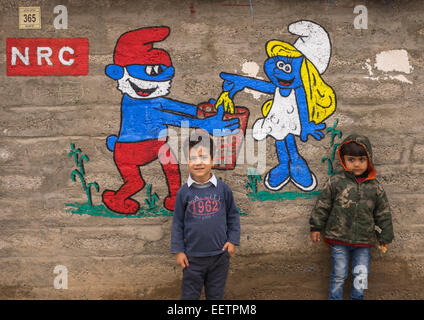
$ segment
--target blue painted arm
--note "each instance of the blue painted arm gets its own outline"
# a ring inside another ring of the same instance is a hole
[[[272,94],[275,90],[275,85],[271,82],[269,82],[253,78],[238,75],[234,74],[230,74],[222,72],[219,76],[224,80],[223,85],[223,91],[230,91],[229,97],[230,95],[231,100],[235,94],[239,91],[243,90],[244,88],[248,88],[265,93]]]
[[[110,135],[112,136],[108,136],[106,141],[107,147],[110,151],[114,151],[116,142],[118,138],[116,135]]]
[[[165,111],[176,112],[187,114],[192,116],[196,116],[197,114],[197,106],[169,99],[162,99],[164,100],[160,102],[162,106]]]
[[[212,135],[224,136],[233,134],[237,134],[239,131],[240,122],[239,119],[222,120],[224,111],[224,107],[221,105],[218,109],[218,113],[214,116],[204,119],[195,118],[191,117],[191,116],[173,113],[166,109],[155,109],[159,110],[162,116],[162,120],[164,124],[181,127],[184,121],[186,125],[192,128],[198,128],[202,129],[206,131]]]
[[[303,87],[299,87],[295,89],[296,94],[296,98],[298,106],[301,125],[301,134],[300,139],[305,142],[308,138],[307,135],[312,135],[316,140],[320,140],[324,137],[324,133],[320,131],[326,127],[325,123],[316,124],[309,120],[309,113],[308,108],[305,91],[304,91]]]

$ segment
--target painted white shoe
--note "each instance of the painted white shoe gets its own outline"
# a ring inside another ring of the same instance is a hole
[[[297,183],[292,179],[290,179],[296,187],[302,190],[303,191],[311,191],[315,188],[317,184],[317,180],[314,174],[311,171],[312,181],[312,182],[310,186],[306,187],[302,186]]]
[[[269,172],[268,172],[264,180],[264,185],[269,189],[273,191],[277,191],[284,187],[284,186],[291,180],[289,175],[282,183],[275,187],[271,187],[269,184]]]

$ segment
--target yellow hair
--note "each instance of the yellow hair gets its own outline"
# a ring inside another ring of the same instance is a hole
[[[302,53],[300,52],[294,47],[288,43],[277,40],[272,40],[267,43],[266,48],[267,53],[268,57],[281,56],[285,57],[294,58],[301,57]]]
[[[333,89],[323,81],[319,73],[313,64],[305,57],[302,63],[300,73],[306,96],[309,114],[309,120],[314,122],[317,124],[323,121],[331,115],[335,111],[336,103],[335,95]],[[290,44],[276,40],[270,40],[266,46],[266,50],[269,57],[280,56],[292,58],[302,57],[302,53]],[[272,100],[268,100],[262,107],[262,112],[266,117],[271,107]]]

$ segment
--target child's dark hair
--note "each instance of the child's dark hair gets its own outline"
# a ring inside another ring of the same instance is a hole
[[[366,151],[364,147],[359,144],[355,142],[351,141],[342,145],[340,149],[340,153],[342,157],[342,159],[345,155],[352,156],[368,156]]]
[[[197,130],[191,134],[188,139],[186,139],[185,143],[184,141],[183,150],[187,160],[188,159],[191,149],[195,147],[200,147],[200,146],[204,147],[208,150],[212,160],[214,157],[215,149],[213,140],[208,133],[207,133],[203,131]]]

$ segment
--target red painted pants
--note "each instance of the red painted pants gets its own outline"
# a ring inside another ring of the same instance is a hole
[[[164,207],[169,210],[174,211],[176,194],[181,184],[181,177],[178,164],[174,155],[165,141],[153,140],[148,140],[140,142],[122,143],[117,142],[115,145],[114,156],[114,160],[123,179],[124,183],[118,191],[114,191],[108,190],[103,193],[103,201],[108,208],[113,211],[124,214],[133,214],[138,212],[140,206],[138,202],[129,198],[139,191],[144,187],[145,183],[141,175],[139,167],[147,164],[154,160],[159,159],[166,178],[169,191],[169,195],[165,198]]]

